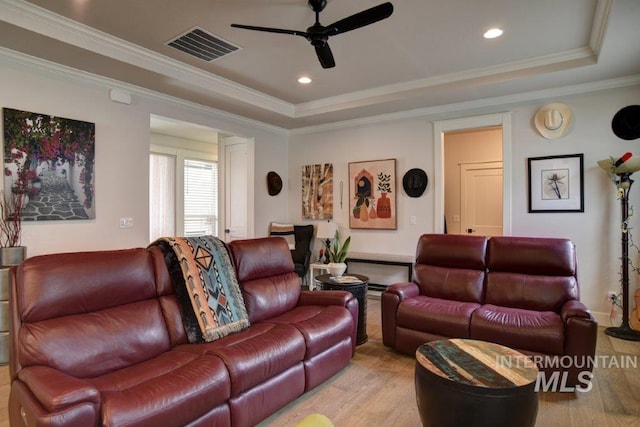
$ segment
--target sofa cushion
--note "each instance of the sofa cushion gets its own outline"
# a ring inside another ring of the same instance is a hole
[[[566,301],[578,298],[578,288],[576,276],[576,258],[574,245],[566,239],[517,237],[509,236],[492,237],[488,243],[487,265],[488,269],[485,296],[485,303],[501,306],[541,311],[552,311],[558,313]]]
[[[485,273],[482,271],[466,269],[455,269],[426,265],[415,265],[415,275],[422,295],[431,297],[464,302],[482,303],[483,299],[483,294]]]
[[[168,351],[155,358],[136,365],[87,380],[98,388],[102,397],[101,420],[103,425],[152,425],[175,426],[184,425],[207,414],[211,409],[226,402],[230,396],[230,379],[223,363],[218,357],[175,351]]]
[[[159,271],[165,267],[157,262],[162,260],[144,249],[53,254],[29,258],[15,269],[15,286],[16,290],[15,313],[22,323],[16,333],[16,362],[18,366],[42,365],[54,368],[78,378],[93,377],[150,359],[170,349],[177,338],[170,336],[167,326],[166,310],[157,297],[160,287],[166,290],[166,276]],[[163,279],[163,284],[156,283],[156,278]]]
[[[220,339],[210,343],[197,344],[178,346],[175,350],[214,355],[222,359],[226,366],[231,380],[231,395],[236,396],[269,379],[301,362],[304,358],[305,352],[305,342],[303,336],[292,326],[284,324],[264,323],[254,323],[247,329]]]
[[[282,315],[267,320],[268,322],[288,324],[296,328],[303,336],[305,340],[306,350],[305,359],[311,358],[338,344],[346,337],[350,337],[353,327],[353,320],[348,310],[342,306],[319,306],[310,305],[306,306],[300,306]]]
[[[483,286],[485,270],[485,255],[487,243],[487,237],[462,235],[426,234],[421,236],[418,242],[414,272],[414,280],[420,288],[420,293],[430,297],[468,302],[483,303]]]
[[[496,306],[488,304],[477,309],[472,316],[470,338],[498,343],[513,348],[548,354],[563,354],[563,346],[564,334],[563,323],[559,315],[550,311],[538,311]]]
[[[23,366],[36,365],[49,366],[79,378],[93,377],[147,360],[170,349],[170,341],[160,307],[157,300],[149,300],[120,306],[85,315],[65,316],[35,323],[25,323],[19,331],[18,344],[18,355]]]
[[[576,276],[576,259],[575,248],[572,242],[567,239],[507,236],[497,236],[490,239],[487,250],[487,268],[491,271],[509,272],[534,275],[555,276]]]
[[[237,278],[241,287],[250,322],[255,323],[287,312],[296,306],[301,292],[301,285],[299,276],[294,272],[294,265],[288,248],[285,241],[278,237],[232,241],[228,245],[237,273]]]
[[[23,322],[28,323],[63,316],[88,313],[156,297],[156,288],[155,277],[158,266],[154,265],[154,260],[145,249],[130,249],[126,250],[53,254],[28,258],[16,271],[16,293],[21,296],[17,302],[19,314]]]
[[[418,296],[401,302],[398,308],[396,320],[398,328],[404,328],[456,338],[467,338],[470,336],[469,327],[472,313],[481,306],[476,303],[454,301],[424,296]]]
[[[487,238],[482,236],[468,235],[438,234],[425,234],[420,237],[418,242],[416,254],[416,264],[423,264],[432,265],[449,268],[458,268],[480,270],[485,270],[485,255],[487,243]]]
[[[538,311],[552,311],[559,314],[562,307],[566,301],[576,299],[577,291],[577,283],[575,277],[571,276],[567,277],[528,275],[513,273],[489,272],[487,275],[485,300],[487,304]]]

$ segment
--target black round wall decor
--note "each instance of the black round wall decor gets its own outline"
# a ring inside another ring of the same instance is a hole
[[[424,170],[417,168],[413,168],[406,172],[403,177],[403,186],[404,190],[408,196],[413,197],[419,197],[423,194],[426,189],[428,182],[428,178],[426,173]]]

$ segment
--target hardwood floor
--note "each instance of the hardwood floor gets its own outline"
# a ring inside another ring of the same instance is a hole
[[[260,427],[294,426],[297,421],[312,413],[321,413],[329,417],[337,427],[344,426],[376,427],[381,426],[407,427],[420,425],[414,394],[414,359],[394,352],[382,345],[379,300],[369,298],[368,303],[368,316],[367,329],[369,341],[357,348],[356,355],[350,365],[320,386],[291,403],[261,423]],[[577,427],[588,426],[601,427],[640,426],[640,342],[631,342],[612,338],[604,334],[604,328],[599,328],[597,354],[608,361],[594,370],[593,387],[589,392],[563,393],[541,392],[536,427]],[[9,390],[8,367],[0,367],[0,427],[8,427],[7,404]],[[612,361],[636,360],[637,368],[611,366]]]

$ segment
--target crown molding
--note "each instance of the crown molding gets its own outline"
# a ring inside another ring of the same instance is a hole
[[[554,71],[597,61],[606,31],[610,13],[614,0],[598,0],[588,46],[572,50],[504,64],[390,85],[320,99],[296,105],[263,93],[133,44],[49,11],[33,4],[18,0],[3,0],[0,4],[0,11],[7,22],[75,46],[99,53],[108,57],[158,73],[189,85],[196,85],[204,91],[216,93],[290,118],[308,117],[398,99],[414,91],[455,83],[514,78],[532,69]]]
[[[363,90],[295,105],[279,99],[117,38],[27,2],[16,0],[1,0],[0,13],[4,21],[45,36],[137,66],[226,97],[277,113],[290,118],[308,117],[402,98],[416,91],[454,83],[469,82],[475,84],[484,80],[503,80],[516,77],[532,69],[551,71],[564,69],[580,64],[597,62],[606,31],[614,0],[598,0],[588,46],[563,52],[487,67]],[[263,128],[280,133],[295,135],[394,120],[507,105],[520,102],[638,84],[639,77],[635,76],[499,97],[455,103],[305,127],[290,130],[129,84],[50,62],[6,49],[0,48],[0,55],[31,66],[55,72],[61,76],[89,81],[102,86],[123,88],[142,96],[185,108],[198,113],[212,114],[239,124]]]
[[[54,74],[61,80],[76,83],[82,83],[105,89],[105,98],[108,99],[108,90],[115,88],[121,89],[146,99],[165,104],[198,114],[211,115],[237,125],[248,126],[282,134],[288,135],[289,130],[263,122],[196,103],[147,89],[117,80],[101,76],[28,55],[8,49],[0,47],[0,60],[7,63],[11,62],[18,67],[26,68],[30,71],[39,70],[49,75]]]
[[[130,64],[149,70],[180,81],[188,81],[191,85],[195,84],[205,91],[219,94],[294,118],[295,109],[294,105],[226,79],[128,42],[49,11],[40,7],[24,1],[14,0],[3,0],[0,4],[0,13],[4,21],[42,35]]]
[[[499,75],[506,80],[530,69],[543,70],[550,72],[565,69],[569,66],[587,63],[597,63],[606,32],[609,19],[614,0],[598,0],[590,35],[589,45],[572,50],[516,61],[495,66],[484,67],[457,73],[439,76],[379,87],[332,97],[325,98],[295,105],[295,117],[305,117],[372,104],[385,97],[398,97],[400,94],[436,86],[473,80],[494,78]]]
[[[594,17],[594,22],[593,22],[589,45],[594,52],[599,56],[607,29],[611,11],[613,6],[614,0],[598,0]]]
[[[566,69],[569,64],[584,63],[595,63],[597,59],[591,47],[582,47],[576,49],[507,63],[496,66],[483,67],[465,71],[379,87],[337,96],[325,98],[296,105],[296,117],[304,117],[373,104],[382,98],[398,99],[410,92],[448,84],[489,79],[493,81],[497,78],[501,80],[511,79],[530,69],[543,70],[550,72]]]
[[[640,73],[629,76],[556,88],[552,88],[490,98],[448,104],[379,115],[356,119],[294,129],[290,130],[290,135],[300,135],[337,130],[345,128],[376,124],[393,121],[453,113],[460,115],[480,109],[493,108],[503,108],[527,102],[563,97],[605,90],[640,85]]]
[[[504,96],[435,106],[367,117],[299,128],[290,130],[192,102],[113,79],[104,77],[0,47],[0,58],[21,67],[55,74],[59,78],[66,81],[86,83],[106,89],[119,88],[148,99],[179,107],[198,114],[213,115],[238,125],[244,125],[262,129],[284,135],[301,135],[400,120],[455,112],[461,114],[482,108],[503,107],[520,103],[555,98],[604,90],[640,85],[640,74],[581,84]]]

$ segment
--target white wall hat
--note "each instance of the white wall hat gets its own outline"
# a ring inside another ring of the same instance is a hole
[[[534,121],[536,127],[541,136],[548,139],[553,139],[561,137],[567,133],[572,122],[572,113],[570,107],[563,103],[550,103],[539,109],[535,116]]]

